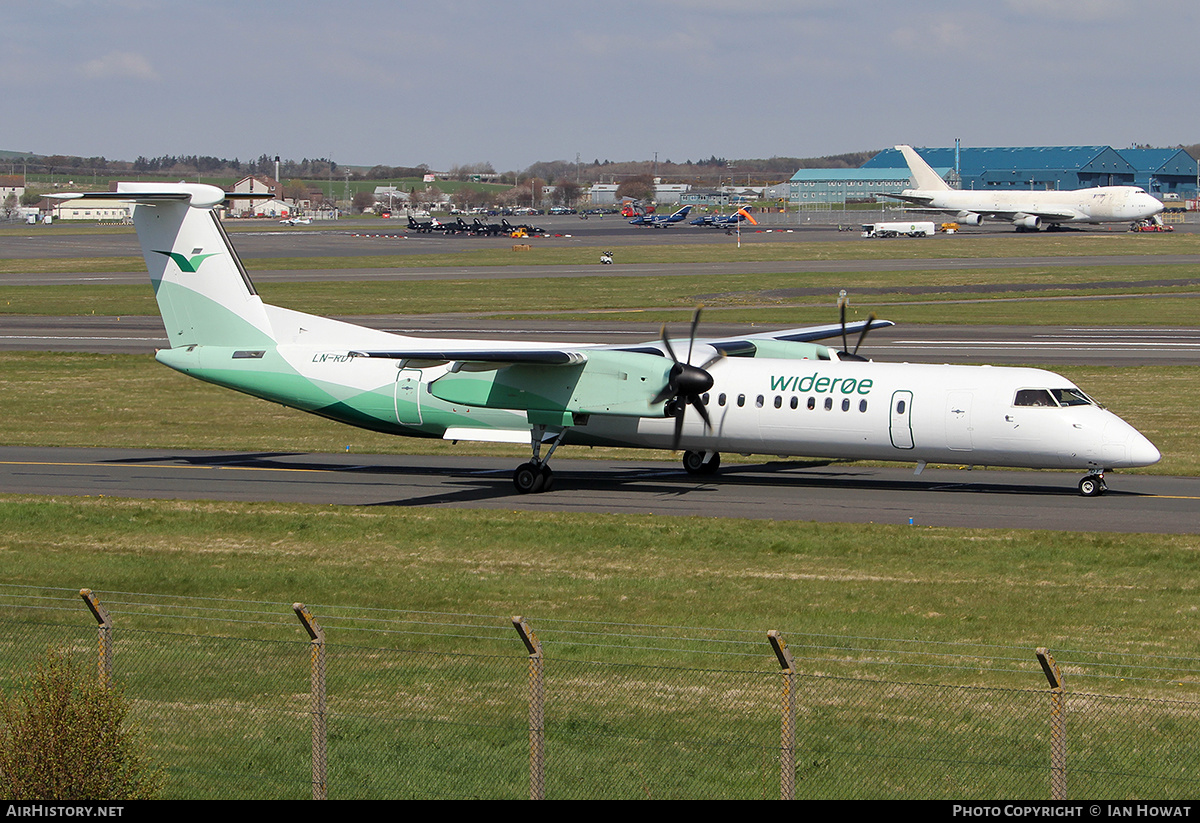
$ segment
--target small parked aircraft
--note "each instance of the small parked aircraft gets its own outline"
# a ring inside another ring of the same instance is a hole
[[[692,207],[688,205],[669,215],[645,214],[640,214],[629,221],[630,225],[647,226],[655,228],[664,228],[676,223],[682,222],[686,217]]]
[[[551,489],[550,458],[560,443],[684,450],[683,463],[690,474],[713,474],[723,452],[914,462],[919,473],[928,462],[1081,470],[1080,493],[1090,496],[1104,492],[1104,470],[1149,465],[1161,459],[1158,450],[1141,434],[1060,375],[1040,369],[871,362],[856,353],[868,330],[893,324],[873,318],[846,324],[844,303],[841,324],[711,339],[697,338],[699,313],[694,317],[683,359],[664,330],[660,340],[615,345],[408,337],[263,303],[240,261],[215,210],[228,196],[206,184],[119,183],[116,193],[70,193],[56,197],[117,199],[133,204],[133,219],[170,344],[155,355],[160,363],[199,379],[359,427],[405,436],[529,444],[533,454],[512,475],[517,492],[528,493]],[[841,351],[815,342],[841,335]],[[850,334],[860,335],[853,350],[847,345]]]
[[[742,221],[746,221],[754,225],[758,224],[751,214],[742,207],[728,215],[705,215],[690,221],[690,225],[709,227],[730,228],[735,226]]]

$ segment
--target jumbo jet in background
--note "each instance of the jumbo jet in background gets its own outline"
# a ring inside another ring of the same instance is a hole
[[[97,197],[133,203],[133,219],[170,344],[155,359],[189,376],[352,425],[402,436],[529,444],[532,458],[515,469],[513,483],[520,493],[547,491],[554,480],[548,462],[560,443],[685,451],[682,462],[690,474],[713,474],[723,452],[913,462],[919,472],[929,462],[1085,471],[1078,490],[1088,497],[1105,491],[1104,470],[1157,463],[1160,453],[1145,437],[1060,375],[1037,369],[955,365],[890,364],[867,361],[849,349],[846,336],[893,324],[873,318],[841,324],[713,339],[697,339],[698,312],[687,341],[653,340],[634,345],[570,344],[402,336],[266,304],[259,297],[215,213],[227,193],[205,184],[119,183],[116,192],[58,195],[68,199]],[[814,342],[842,335],[842,351]]]
[[[1146,220],[1155,217],[1165,206],[1138,186],[1111,186],[1065,191],[1022,191],[1018,190],[984,191],[952,189],[909,145],[895,146],[904,156],[916,187],[897,194],[878,193],[914,205],[908,211],[952,215],[960,224],[979,225],[986,218],[1010,221],[1020,230],[1037,230],[1062,224],[1079,223],[1092,224]]]

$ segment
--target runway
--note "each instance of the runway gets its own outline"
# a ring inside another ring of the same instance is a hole
[[[555,459],[555,489],[548,494],[516,495],[511,482],[514,458],[389,456],[340,454],[232,453],[149,450],[51,449],[0,447],[0,493],[158,499],[204,499],[370,506],[437,507],[549,512],[607,513],[885,524],[912,526],[1182,534],[1200,534],[1200,479],[1136,475],[1109,475],[1110,492],[1099,498],[1083,498],[1076,493],[1077,473],[930,469],[916,477],[911,469],[777,462],[754,465],[726,464],[715,478],[691,478],[676,462]]]
[[[922,362],[1066,365],[1194,365],[1200,361],[1200,327],[1134,328],[904,325],[875,331],[867,339],[863,351],[875,360],[895,362]],[[126,317],[81,316],[55,317],[0,315],[0,351],[46,351],[149,354],[168,345],[160,318],[140,316]],[[340,318],[357,324],[401,334],[430,337],[444,336],[474,338],[519,336],[535,340],[625,344],[659,339],[660,325],[652,323],[616,323],[604,321],[505,321],[485,317],[452,315],[381,315]],[[715,338],[747,333],[746,325],[720,323],[720,311],[710,310],[705,315],[704,334]],[[826,344],[841,345],[836,339]]]
[[[431,506],[539,511],[651,513],[678,516],[718,516],[935,526],[1175,533],[1200,533],[1200,479],[1110,474],[1110,494],[1090,500],[1076,494],[1077,473],[929,469],[915,477],[911,469],[773,462],[745,465],[728,462],[716,478],[698,481],[673,462],[571,460],[568,453],[555,457],[556,485],[551,493],[517,496],[510,481],[515,459],[282,454],[219,454],[184,452],[0,448],[0,492],[158,498],[288,501],[353,505]],[[882,361],[1064,365],[1194,365],[1200,361],[1200,328],[1130,328],[930,325],[894,327],[870,334],[863,352]],[[775,271],[916,271],[1045,266],[1102,266],[1144,264],[1147,257],[799,261],[685,265],[508,267],[254,271],[258,281],[392,279],[494,279],[554,277],[645,276],[714,275]],[[606,321],[502,320],[476,314],[354,316],[345,320],[389,331],[420,336],[509,337],[562,341],[629,343],[658,339],[658,324]],[[105,352],[147,355],[167,344],[159,317],[0,317],[0,350]],[[235,235],[235,244],[258,255],[337,256],[401,244],[321,232],[311,237],[265,232],[260,236]],[[96,282],[145,284],[145,271],[130,272],[0,276],[0,285]],[[133,234],[109,237],[97,252],[95,237],[77,237],[39,248],[68,254],[138,253]],[[720,309],[710,309],[704,317],[704,336],[723,337],[746,333],[746,326],[722,323]],[[665,232],[633,232],[656,242],[712,242],[716,234],[693,231],[680,236]],[[481,238],[435,238],[440,248],[477,246]],[[1163,286],[1200,288],[1200,278],[1170,276]],[[1014,283],[986,287],[1035,291],[1043,286],[1014,277]],[[1165,265],[1196,264],[1200,256],[1153,257]],[[796,239],[839,236],[828,228]],[[2,256],[22,256],[23,251],[6,242]]]

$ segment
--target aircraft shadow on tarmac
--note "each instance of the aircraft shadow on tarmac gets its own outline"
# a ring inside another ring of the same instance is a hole
[[[442,471],[448,479],[446,487],[427,495],[371,504],[375,505],[408,506],[458,504],[508,498],[524,501],[548,499],[544,496],[579,494],[583,500],[590,493],[628,491],[646,495],[647,500],[719,493],[722,486],[838,490],[848,495],[878,492],[977,494],[1058,497],[1078,497],[1078,492],[1072,485],[1019,483],[963,482],[914,478],[901,480],[863,476],[864,470],[806,475],[793,473],[799,469],[818,467],[828,464],[771,464],[722,467],[719,477],[702,480],[689,475],[681,468],[665,466],[661,469],[641,467],[624,470],[556,470],[554,489],[540,497],[530,498],[515,494],[507,472],[497,472],[490,476],[480,476],[481,472]],[[1139,497],[1140,493],[1109,490],[1108,496]]]
[[[425,494],[363,505],[415,506],[457,504],[512,498],[516,500],[550,500],[576,494],[585,499],[589,492],[635,491],[651,499],[718,493],[722,486],[835,490],[849,495],[876,492],[942,493],[1032,496],[1077,496],[1073,485],[1047,479],[1047,483],[979,481],[924,478],[913,475],[903,478],[871,476],[872,468],[827,461],[775,461],[759,464],[726,464],[715,478],[698,479],[674,464],[588,469],[584,461],[572,461],[570,467],[556,470],[554,489],[532,499],[518,494],[513,489],[510,470],[455,466],[372,463],[369,455],[351,465],[311,459],[311,455],[294,452],[257,452],[208,454],[173,453],[103,460],[107,465],[168,464],[290,472],[310,472],[357,476],[361,481],[369,477],[441,477],[443,484]],[[1108,496],[1139,497],[1140,493],[1109,489]],[[373,487],[388,486],[387,482],[367,483]],[[1014,481],[1029,475],[1013,473]]]

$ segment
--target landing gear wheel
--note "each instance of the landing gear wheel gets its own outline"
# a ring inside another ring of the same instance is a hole
[[[1081,495],[1087,497],[1098,496],[1104,493],[1107,489],[1106,485],[1101,475],[1088,475],[1079,481],[1079,491]]]
[[[704,452],[686,451],[683,456],[682,461],[684,467],[688,474],[695,475],[710,475],[715,474],[719,467],[720,463],[720,457],[719,453],[714,453],[707,463],[704,460]]]
[[[547,464],[543,464],[540,469],[541,483],[540,488],[536,491],[544,492],[548,492],[552,490],[553,484],[553,472]]]
[[[543,467],[530,463],[521,464],[514,472],[513,482],[517,492],[523,494],[536,493],[542,490],[546,479],[542,472]]]

